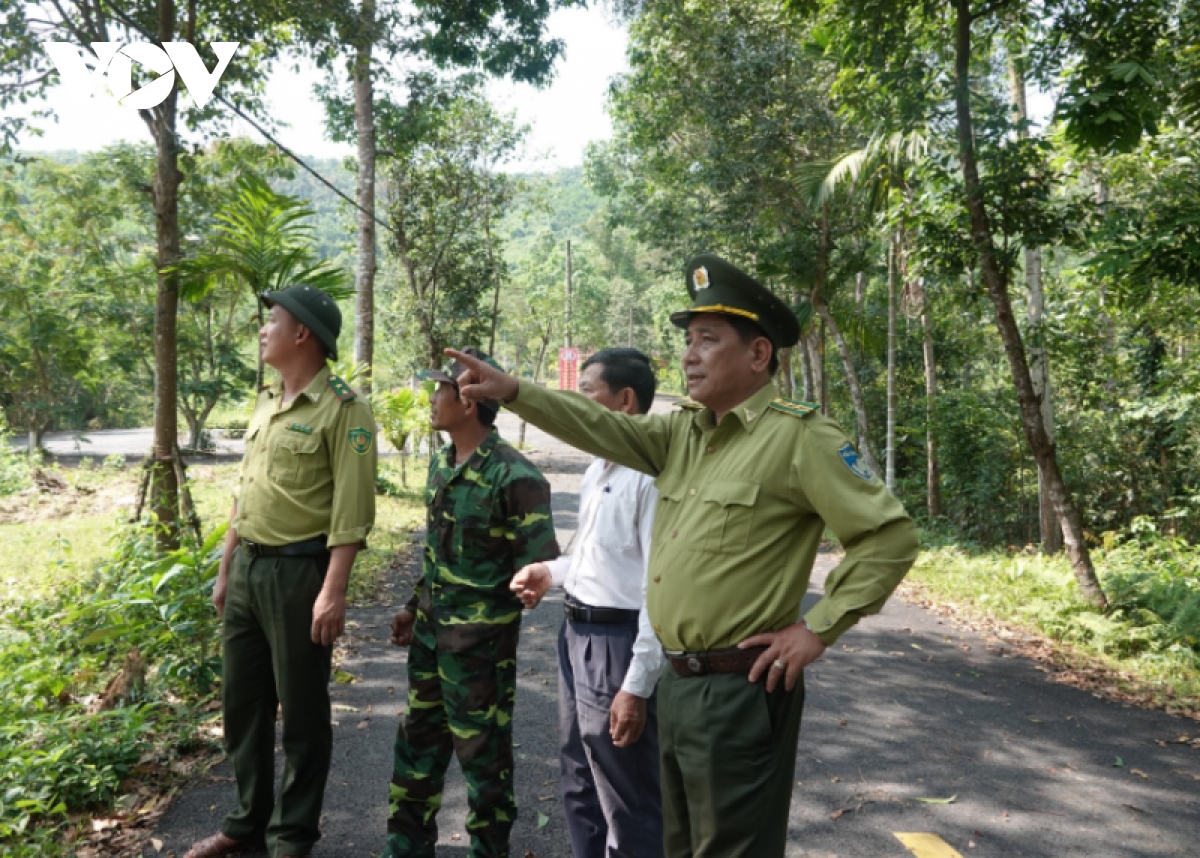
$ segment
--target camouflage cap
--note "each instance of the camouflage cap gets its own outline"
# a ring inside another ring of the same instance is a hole
[[[443,369],[422,370],[416,374],[419,379],[448,383],[454,386],[457,391],[459,387],[458,378],[468,369],[456,360]],[[504,370],[495,360],[479,349],[474,347],[462,349],[463,353],[480,360],[501,371]],[[496,400],[482,400],[477,403],[479,407],[494,413],[499,411],[500,403]]]
[[[332,298],[322,290],[308,285],[298,284],[276,291],[261,292],[259,298],[268,308],[277,304],[288,311],[300,322],[310,329],[319,342],[324,346],[330,359],[337,360],[337,341],[342,321],[341,312]]]
[[[671,314],[670,321],[677,326],[686,329],[694,313],[711,313],[745,318],[755,323],[777,349],[796,345],[800,334],[799,321],[788,305],[752,277],[730,263],[714,254],[700,254],[688,262],[685,275],[687,288],[694,304],[688,309]]]

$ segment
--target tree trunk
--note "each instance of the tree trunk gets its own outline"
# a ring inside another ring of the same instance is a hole
[[[869,437],[869,421],[861,386],[849,347],[825,301],[822,291],[825,283],[828,263],[829,234],[827,208],[822,210],[821,231],[822,235],[818,257],[815,284],[810,297],[810,302],[835,341],[843,366],[856,414],[858,449],[868,467],[878,475],[880,469],[871,449]]]
[[[799,355],[801,366],[803,393],[804,400],[808,402],[816,402],[816,395],[810,350],[811,326],[810,331],[802,334],[796,348],[792,350]]]
[[[942,513],[940,486],[940,477],[935,428],[935,422],[937,387],[932,317],[928,292],[922,283],[921,290],[921,321],[923,333],[923,350],[926,404],[927,492],[927,511],[931,519],[940,517]]]
[[[202,445],[203,423],[195,412],[185,411],[185,418],[188,424],[189,441],[187,447],[191,451],[197,451],[201,449]]]
[[[371,64],[375,25],[375,0],[362,0],[360,42],[356,51],[354,67],[354,90],[358,164],[359,168],[357,201],[362,210],[358,214],[358,262],[356,274],[356,305],[354,347],[354,361],[368,365],[368,371],[358,382],[364,396],[371,393],[374,334],[374,287],[376,271],[375,196],[376,168],[376,145]]]
[[[1054,445],[1047,436],[1020,332],[1013,313],[1006,279],[997,259],[989,220],[982,196],[975,154],[970,103],[971,10],[969,0],[955,0],[956,20],[955,95],[959,152],[973,243],[979,256],[982,278],[994,307],[997,324],[1016,388],[1023,428],[1039,469],[1044,476],[1057,515],[1062,523],[1063,536],[1075,576],[1083,593],[1097,608],[1106,609],[1108,603],[1099,583],[1086,545],[1081,518],[1061,475]]]
[[[1054,412],[1048,353],[1045,344],[1045,303],[1042,285],[1042,261],[1040,248],[1026,248],[1024,253],[1027,294],[1030,369],[1034,390],[1039,400],[1043,422],[1048,440],[1053,445],[1055,441]],[[1043,552],[1056,553],[1063,549],[1061,526],[1056,515],[1044,475],[1039,468],[1038,476],[1039,532]],[[1024,123],[1028,120],[1025,82],[1023,64],[1018,54],[1020,45],[1010,44],[1008,55],[1008,68],[1013,118],[1018,125],[1017,134],[1024,139],[1029,135]]]
[[[154,186],[154,204],[156,227],[156,261],[158,270],[154,328],[155,348],[153,464],[151,474],[151,508],[161,526],[158,536],[159,547],[165,550],[178,548],[179,488],[173,461],[178,432],[177,395],[177,341],[178,275],[168,271],[179,259],[178,191],[180,180],[176,126],[178,87],[177,82],[169,95],[151,114],[150,121],[156,142],[157,158]],[[173,0],[158,0],[158,35],[160,42],[173,41],[175,12]]]
[[[877,474],[881,471],[871,449],[868,433],[869,429],[868,416],[860,383],[848,344],[823,299],[817,296],[814,289],[813,306],[827,327],[839,351],[856,415],[858,449],[868,467]]]
[[[486,249],[489,273],[494,279],[493,294],[488,351],[488,355],[494,357],[496,336],[498,319],[501,279],[493,261],[493,243],[490,222],[489,196],[485,194],[483,219],[485,231]]]
[[[820,320],[819,325],[813,325],[808,340],[808,344],[815,394],[814,401],[819,404],[821,415],[830,416],[828,389],[825,368],[825,340],[826,334],[824,321]]]
[[[794,376],[792,368],[792,348],[782,348],[779,354],[779,367],[776,378],[776,386],[780,396],[789,399],[794,398]]]
[[[1045,345],[1045,307],[1040,248],[1030,248],[1025,251],[1026,276],[1028,295],[1028,317],[1030,337],[1030,370],[1034,391],[1037,396],[1048,441],[1051,445],[1055,445],[1054,406],[1048,352]],[[1062,529],[1055,511],[1046,480],[1040,470],[1038,474],[1040,536],[1043,550],[1047,553],[1057,553],[1063,549]]]
[[[546,354],[551,340],[553,328],[553,323],[549,322],[541,341],[538,357],[533,370],[533,383],[537,384],[539,381]],[[522,419],[519,424],[518,448],[523,450],[525,442],[526,421]]]
[[[895,230],[889,234],[888,247],[887,300],[887,360],[886,399],[885,484],[889,491],[894,491],[895,475],[895,368],[896,344],[896,308],[895,285],[898,263],[896,256],[898,251]]]

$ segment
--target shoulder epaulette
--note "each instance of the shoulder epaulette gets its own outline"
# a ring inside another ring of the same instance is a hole
[[[769,407],[778,411],[798,417],[804,417],[819,410],[819,406],[815,404],[781,398],[776,398],[769,403]]]
[[[357,396],[356,392],[342,379],[338,376],[330,374],[328,378],[328,385],[338,399],[343,403],[352,402]]]
[[[684,399],[675,403],[675,407],[691,411],[697,411],[702,410],[704,406],[696,402],[689,399]]]

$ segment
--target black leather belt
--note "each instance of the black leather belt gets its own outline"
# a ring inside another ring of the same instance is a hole
[[[241,547],[250,555],[256,557],[306,557],[319,556],[329,552],[324,536],[318,538],[277,546],[271,546],[253,542],[245,539],[240,540]]]
[[[601,624],[622,624],[637,623],[639,615],[639,610],[587,606],[577,602],[567,601],[565,605],[566,616],[574,622]]]

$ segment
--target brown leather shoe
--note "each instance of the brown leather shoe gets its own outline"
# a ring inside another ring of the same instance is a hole
[[[196,843],[185,853],[184,858],[222,858],[222,856],[234,855],[248,852],[265,851],[265,843],[261,841],[237,841],[221,832],[215,834]]]

